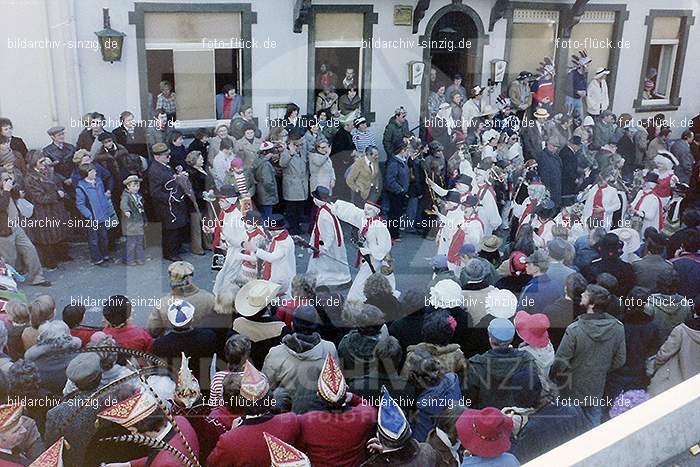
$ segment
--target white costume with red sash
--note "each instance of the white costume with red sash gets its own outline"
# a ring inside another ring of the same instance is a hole
[[[241,282],[244,283],[258,278],[258,270],[259,266],[257,258],[251,254],[253,251],[261,246],[263,242],[267,241],[268,237],[262,228],[256,227],[255,229],[246,231],[247,238],[247,242],[251,244],[252,250],[248,252],[244,252],[244,258],[241,265]]]
[[[223,289],[234,284],[241,271],[241,264],[243,260],[242,245],[247,239],[245,228],[241,213],[236,202],[228,208],[220,211],[215,228],[214,235],[213,246],[226,250],[226,255],[224,263],[221,270],[217,274],[212,291],[213,295],[218,295]]]
[[[663,203],[662,199],[653,191],[640,191],[632,202],[631,207],[639,212],[643,219],[640,233],[642,234],[647,227],[655,227],[660,233],[664,226]]]
[[[611,227],[614,213],[622,207],[621,201],[618,195],[617,189],[605,183],[606,184],[597,184],[592,187],[587,194],[581,218],[584,225],[591,216],[597,219],[596,226],[605,227],[608,231]],[[603,211],[594,212],[594,208],[602,208]]]
[[[552,229],[556,223],[554,219],[548,219],[543,222],[537,217],[533,224],[534,230],[533,240],[538,248],[545,248],[547,243],[554,238],[552,234]]]
[[[451,240],[455,232],[456,232],[464,218],[463,210],[458,206],[453,209],[454,210],[449,211],[444,215],[438,214],[438,217],[442,223],[442,224],[436,236],[437,248],[437,255],[447,255]]]
[[[521,225],[528,223],[534,218],[534,210],[540,200],[529,197],[525,198],[521,204],[515,204],[512,211],[513,215],[518,219],[518,230]]]
[[[259,248],[255,251],[255,256],[264,261],[263,265],[262,278],[280,284],[282,293],[285,297],[289,297],[291,293],[291,283],[293,278],[296,274],[296,266],[295,245],[293,240],[287,230],[282,230],[277,235],[272,237],[269,245],[266,250]],[[276,233],[272,231],[272,236]]]
[[[335,286],[348,283],[351,279],[349,267],[340,263],[347,263],[347,254],[343,237],[343,233],[338,219],[332,212],[331,206],[324,204],[319,208],[314,227],[311,234],[311,244],[316,250],[309,260],[307,273],[315,273],[317,285]]]
[[[458,278],[462,266],[459,251],[464,244],[472,244],[477,248],[484,234],[484,224],[476,213],[464,219],[462,223],[452,237],[447,254],[448,258],[448,269],[454,271]]]
[[[484,224],[484,235],[491,235],[493,231],[501,225],[502,221],[496,199],[496,194],[491,184],[486,183],[478,184],[477,192],[476,194],[479,199],[480,206],[478,206],[477,211],[481,220]]]
[[[675,175],[672,169],[670,172],[664,172],[656,171],[659,176],[659,179],[653,191],[660,198],[662,202],[664,207],[668,204],[671,198],[672,192],[672,188],[677,180],[677,177],[674,181]]]
[[[353,204],[339,199],[334,204],[332,209],[337,218],[359,228],[358,241],[362,245],[359,250],[361,257],[359,268],[347,296],[347,300],[357,300],[364,301],[366,298],[363,291],[365,282],[372,272],[367,260],[371,261],[373,267],[376,272],[381,272],[382,262],[389,254],[392,244],[391,237],[384,221],[377,215],[369,218],[365,216],[364,211]],[[386,276],[394,292],[397,297],[401,294],[396,289],[396,281],[393,273]]]

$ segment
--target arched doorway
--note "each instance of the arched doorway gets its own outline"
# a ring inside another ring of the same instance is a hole
[[[483,46],[488,43],[488,38],[485,34],[483,24],[478,14],[471,8],[462,4],[451,4],[440,9],[433,15],[426,26],[425,34],[419,38],[421,44],[427,44],[423,51],[423,60],[425,64],[425,80],[422,91],[421,116],[427,117],[427,101],[429,95],[436,83],[451,84],[452,77],[456,72],[465,76],[462,84],[467,90],[472,86],[485,84],[480,81],[483,59]],[[431,69],[435,69],[435,82],[431,77]]]

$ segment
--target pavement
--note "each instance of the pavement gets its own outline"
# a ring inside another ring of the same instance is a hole
[[[169,292],[167,269],[171,262],[162,259],[159,225],[148,225],[146,240],[146,263],[142,266],[129,267],[120,263],[112,263],[105,267],[92,265],[89,260],[87,243],[71,244],[70,253],[74,260],[63,264],[55,271],[44,273],[52,283],[51,287],[20,286],[20,290],[27,294],[29,301],[40,294],[49,294],[54,298],[59,318],[64,306],[73,303],[83,303],[87,309],[84,324],[95,326],[102,325],[101,305],[110,295],[121,294],[129,297],[133,305],[132,319],[135,324],[144,326],[155,302]],[[430,259],[436,252],[435,242],[413,234],[404,234],[401,241],[392,248],[398,289],[404,291],[414,287],[425,287],[431,277]],[[211,252],[207,252],[203,257],[186,253],[181,255],[184,260],[193,264],[195,268],[194,281],[200,288],[211,290],[217,272],[211,270]],[[348,254],[348,263],[353,267],[357,249],[348,242],[351,227],[343,224]],[[308,263],[309,253],[297,246],[297,271],[304,272]],[[351,266],[351,273],[354,278],[355,272]]]

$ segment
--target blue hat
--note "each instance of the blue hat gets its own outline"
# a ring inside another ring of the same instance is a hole
[[[504,343],[510,342],[513,340],[515,333],[515,327],[510,320],[502,318],[496,318],[491,321],[488,327],[488,334],[493,340]]]
[[[466,243],[461,246],[459,250],[459,254],[460,256],[464,255],[475,254],[476,250],[475,246],[469,243]]]
[[[390,395],[386,387],[383,387],[383,392],[382,397],[378,411],[378,428],[377,433],[383,445],[390,448],[395,448],[403,446],[410,438],[412,434],[410,426],[403,412]]]
[[[448,259],[446,255],[437,255],[432,258],[432,268],[435,269],[446,269],[448,266]]]

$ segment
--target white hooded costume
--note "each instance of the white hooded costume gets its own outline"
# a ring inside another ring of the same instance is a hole
[[[267,249],[258,248],[254,251],[256,257],[263,260],[263,279],[269,280],[281,286],[281,293],[286,297],[291,297],[291,283],[293,278],[296,274],[296,264],[295,245],[293,240],[287,230],[270,231],[271,237],[270,242]]]
[[[212,291],[213,295],[217,295],[224,289],[234,284],[241,271],[241,264],[246,257],[242,250],[242,245],[247,240],[247,236],[241,211],[237,205],[237,198],[227,198],[230,207],[221,211],[222,217],[219,218],[220,239],[220,243],[219,247],[226,250],[225,260],[221,270],[217,274]]]
[[[385,223],[379,216],[380,209],[366,202],[365,211],[346,201],[339,200],[334,203],[333,209],[334,213],[339,219],[352,225],[359,229],[358,239],[361,246],[359,250],[361,257],[358,272],[347,295],[347,300],[355,300],[364,301],[366,298],[364,294],[364,285],[367,279],[373,272],[367,260],[370,260],[375,272],[380,272],[382,265],[382,261],[389,255],[392,245],[391,236]],[[386,276],[394,292],[397,297],[401,294],[396,290],[396,281],[393,273]]]
[[[332,211],[333,204],[319,201],[318,204],[319,208],[316,222],[311,234],[311,243],[314,248],[318,248],[319,253],[313,253],[308,262],[307,273],[312,273],[316,275],[316,282],[317,286],[323,285],[328,286],[335,286],[348,283],[351,279],[349,268],[347,264],[347,254],[340,222]],[[314,198],[314,202],[318,201]]]
[[[587,193],[581,218],[584,225],[588,225],[587,221],[593,214],[594,206],[601,207],[604,211],[601,219],[602,225],[597,225],[605,228],[606,230],[610,230],[612,223],[614,213],[622,207],[622,203],[618,195],[618,191],[615,187],[608,185],[601,187],[600,184],[595,184]],[[602,195],[595,196],[600,191],[602,191]]]

